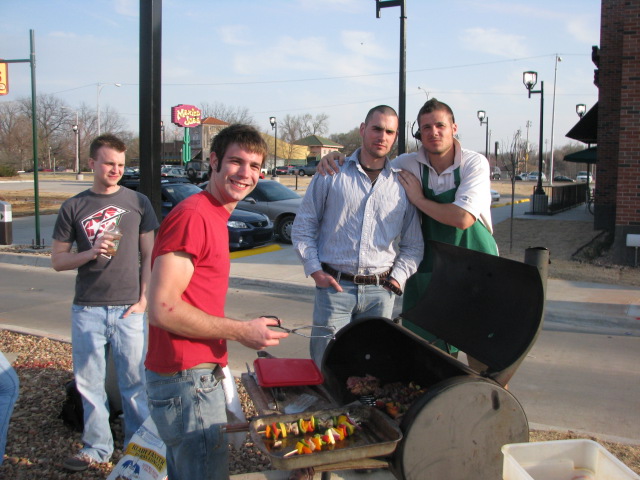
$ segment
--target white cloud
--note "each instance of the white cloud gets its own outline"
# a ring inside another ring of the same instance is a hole
[[[115,11],[118,13],[126,16],[137,17],[139,16],[139,0],[116,0],[115,5]]]
[[[486,29],[479,27],[465,30],[461,38],[462,47],[469,50],[491,54],[508,58],[513,58],[522,57],[527,55],[527,49],[525,45],[526,38],[519,35],[501,33],[495,29]]]
[[[323,0],[320,2],[317,0],[298,0],[299,5],[303,8],[309,10],[322,10],[323,12],[332,11],[338,11],[352,13],[362,12],[365,4],[362,0]],[[370,2],[366,2],[366,6],[373,12],[375,11],[375,2],[368,3]]]
[[[342,44],[350,51],[360,56],[385,59],[390,57],[390,53],[386,48],[375,43],[375,36],[372,32],[360,31],[342,31],[341,36]]]
[[[219,35],[222,42],[229,45],[248,45],[252,43],[249,39],[249,27],[242,25],[228,25],[217,28],[216,30]]]
[[[330,44],[325,37],[310,37],[304,38],[282,37],[272,46],[267,46],[263,49],[253,49],[236,54],[234,61],[234,68],[237,73],[245,75],[267,75],[272,78],[278,78],[278,72],[289,72],[289,79],[292,75],[299,76],[309,75],[324,77],[355,76],[354,81],[370,84],[377,78],[366,76],[389,68],[386,63],[380,65],[379,61],[394,58],[387,48],[376,45],[374,33],[346,30],[339,34],[339,42]]]
[[[600,32],[598,26],[597,20],[589,16],[582,16],[574,17],[568,16],[566,20],[567,26],[567,31],[577,40],[589,44],[594,44],[599,43],[599,38]]]

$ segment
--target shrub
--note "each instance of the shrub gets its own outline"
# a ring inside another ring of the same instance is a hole
[[[0,165],[0,177],[10,177],[17,176],[17,170],[12,166],[4,165]]]

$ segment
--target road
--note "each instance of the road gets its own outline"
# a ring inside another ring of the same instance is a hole
[[[510,390],[522,404],[531,424],[596,433],[601,435],[631,439],[640,444],[640,349],[640,341],[637,337],[608,334],[578,333],[545,328],[528,356],[510,383]],[[69,311],[75,277],[73,272],[58,273],[46,268],[17,266],[0,264],[0,324],[10,325],[47,332],[62,338],[69,338]],[[226,314],[233,318],[248,319],[263,315],[279,315],[289,327],[301,326],[310,323],[313,302],[310,295],[291,295],[286,292],[241,290],[233,288],[229,291]],[[301,337],[291,336],[278,347],[269,350],[274,356],[294,358],[308,357],[307,340]],[[230,366],[235,375],[245,370],[245,362],[251,365],[256,356],[255,352],[230,341]]]

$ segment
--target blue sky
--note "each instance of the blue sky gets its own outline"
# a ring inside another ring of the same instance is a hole
[[[374,0],[163,0],[163,62],[162,119],[169,123],[171,105],[221,102],[247,108],[264,131],[270,130],[269,116],[323,112],[329,115],[330,133],[345,132],[360,124],[369,108],[382,103],[398,107],[399,7],[384,8],[377,20]],[[521,77],[524,70],[536,70],[545,87],[545,138],[550,145],[556,53],[563,59],[557,65],[554,129],[555,147],[569,142],[565,135],[578,119],[574,105],[584,102],[589,109],[597,100],[597,89],[593,84],[592,46],[600,43],[600,0],[527,1],[511,0],[406,0],[407,30],[407,120],[411,122],[429,93],[453,107],[463,146],[485,153],[485,126],[480,127],[475,111],[486,110],[491,134],[490,150],[496,141],[508,143],[518,128],[526,135],[526,123],[531,120],[530,143],[538,144],[540,95],[528,99]],[[114,109],[125,118],[132,131],[138,131],[139,2],[132,0],[1,0],[0,27],[0,58],[13,59],[29,58],[29,29],[35,30],[38,93],[56,94],[74,108],[83,103],[96,108],[97,83],[121,83],[121,88],[108,85],[101,89],[100,107]],[[10,94],[0,98],[0,103],[30,95],[29,64],[10,64]]]

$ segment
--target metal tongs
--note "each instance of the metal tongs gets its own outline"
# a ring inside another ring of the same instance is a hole
[[[288,333],[298,335],[307,338],[322,338],[335,339],[336,328],[332,326],[319,326],[309,325],[290,329],[282,326],[281,321],[277,316],[267,315],[263,315],[264,318],[274,319],[278,322],[277,325],[271,325],[270,327],[278,328]]]

